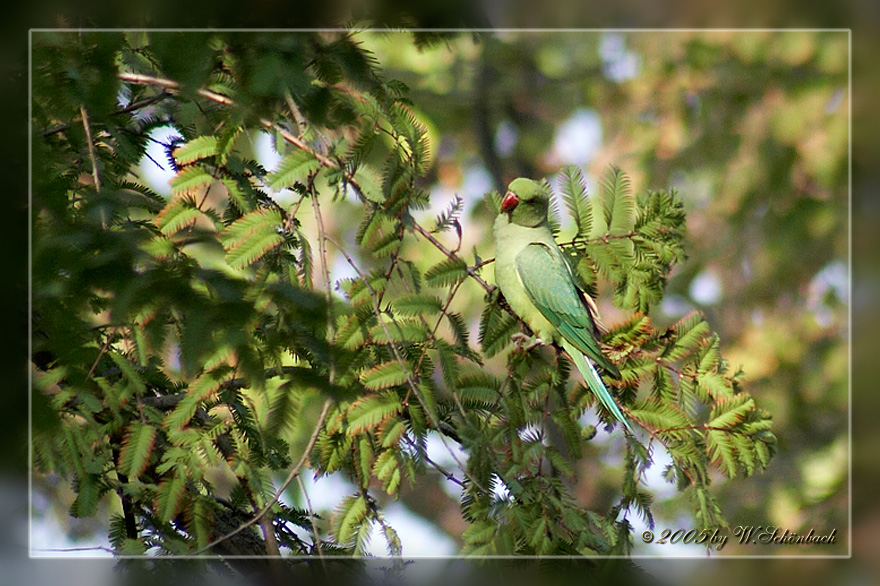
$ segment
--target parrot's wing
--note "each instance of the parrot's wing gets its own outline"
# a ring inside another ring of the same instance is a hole
[[[548,246],[540,243],[532,243],[524,248],[516,257],[515,262],[516,271],[530,299],[543,316],[558,329],[562,337],[601,367],[614,376],[619,376],[619,371],[602,353],[596,335],[596,327],[589,307],[574,283],[573,278],[563,258]]]
[[[576,276],[578,258],[569,254],[566,250],[560,249],[563,259],[566,263],[568,271],[571,275],[578,294],[582,301],[588,308],[595,327],[595,337],[600,338],[608,331],[602,321],[597,307],[594,300],[584,289],[579,282]]]

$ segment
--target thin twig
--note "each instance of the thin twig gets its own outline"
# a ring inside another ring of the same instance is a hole
[[[327,337],[332,338],[332,330],[333,326],[331,313],[332,303],[332,286],[327,255],[326,243],[328,238],[322,216],[320,204],[316,193],[312,190],[310,195],[318,232],[318,240],[319,254],[321,257],[321,266],[327,304],[327,318],[330,335]]]
[[[92,174],[96,192],[100,192],[101,183],[98,168],[94,145],[91,130],[90,123],[87,111],[84,105],[80,105],[81,118],[85,132],[89,156],[92,166]]]
[[[130,103],[128,106],[118,109],[111,113],[111,117],[132,112],[168,98],[172,95],[164,90],[163,92],[149,98]],[[73,119],[70,123],[62,124],[50,128],[39,133],[39,137],[47,137],[69,129],[72,125],[81,121],[81,115]]]
[[[90,379],[94,373],[100,361],[103,356],[108,350],[112,342],[112,338],[115,333],[116,332],[112,330],[117,330],[119,326],[114,326],[105,334],[106,340],[99,352],[99,353],[88,373],[86,378]]]
[[[162,87],[166,89],[170,92],[177,92],[179,89],[179,83],[170,79],[128,72],[119,73],[119,79],[126,82],[138,85],[154,85]],[[229,106],[234,105],[234,102],[231,98],[204,88],[197,89],[197,94],[202,97],[219,104]]]
[[[415,221],[412,224],[413,229],[420,234],[451,260],[456,260],[460,258],[456,255],[438,240],[427,230]],[[477,274],[474,267],[466,266],[466,270],[469,276],[475,280],[489,293],[494,288],[490,285]]]
[[[613,234],[607,233],[601,236],[590,238],[577,237],[565,242],[559,243],[559,247],[582,245],[592,243],[601,243],[608,244],[611,240],[624,239],[632,239],[637,235],[635,231],[631,231],[623,234]]]
[[[313,533],[314,547],[317,552],[317,556],[321,561],[322,566],[324,566],[323,554],[320,535],[315,519],[316,515],[310,501],[310,498],[300,476],[296,477],[297,482],[306,504]]]
[[[279,500],[290,484],[299,474],[308,459],[309,455],[317,440],[332,403],[328,398],[324,403],[316,425],[297,464],[291,469],[287,477],[270,501],[253,517],[232,531],[218,538],[196,551],[191,555],[198,555],[203,553],[243,531],[261,520]]]
[[[456,484],[461,488],[465,488],[465,484],[451,473],[426,455],[424,455],[425,461],[429,464],[448,480]],[[404,436],[411,446],[414,442],[408,436]]]
[[[266,118],[260,118],[260,124],[269,132],[277,131],[284,140],[305,151],[315,158],[319,163],[328,168],[335,169],[339,169],[340,165],[325,155],[312,148],[300,137],[295,135]],[[346,180],[360,191],[360,187],[357,182],[350,174],[346,174]]]
[[[472,267],[475,271],[489,264],[494,263],[495,259],[496,258],[491,258],[483,260]]]
[[[285,100],[298,129],[298,134],[302,134],[306,127],[306,122],[291,94],[289,91],[285,91],[284,96]]]
[[[130,103],[129,105],[113,112],[112,115],[119,115],[132,112],[166,99],[172,95],[164,90],[162,92],[154,96]]]
[[[436,345],[436,335],[444,317],[449,317],[448,311],[454,298],[464,280],[459,279],[450,291],[445,303],[441,309],[440,314],[434,326],[431,330],[429,336],[429,340],[432,344]],[[452,392],[451,395],[455,404],[463,418],[467,417],[463,406],[457,393]],[[427,356],[427,349],[426,347],[419,359],[416,367],[417,372],[420,369],[425,357]],[[424,315],[418,314],[425,328],[429,327]]]

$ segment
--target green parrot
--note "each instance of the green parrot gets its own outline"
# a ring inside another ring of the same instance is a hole
[[[559,343],[568,354],[592,391],[606,408],[632,433],[632,428],[604,384],[594,365],[598,365],[609,375],[619,378],[620,374],[615,365],[602,354],[599,344],[598,311],[592,299],[578,288],[570,268],[554,238],[548,223],[549,194],[540,183],[526,178],[517,178],[510,183],[494,225],[494,235],[496,248],[495,267],[496,282],[511,308],[529,327],[540,341],[546,344]]]

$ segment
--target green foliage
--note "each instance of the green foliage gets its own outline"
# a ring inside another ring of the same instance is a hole
[[[685,221],[683,203],[675,191],[655,191],[633,196],[628,177],[618,169],[610,169],[596,197],[586,198],[583,176],[578,168],[567,168],[560,174],[560,182],[563,187],[563,196],[577,228],[576,237],[564,246],[573,262],[575,272],[590,291],[598,275],[616,284],[613,300],[618,307],[646,313],[662,299],[668,276],[673,265],[685,259],[683,244]]]
[[[192,68],[174,56],[180,39],[158,32],[91,43],[75,34],[35,35],[34,360],[36,392],[45,393],[59,417],[58,429],[35,437],[36,468],[70,477],[75,494],[71,514],[92,517],[103,498],[120,498],[124,515],[113,517],[108,531],[116,553],[267,553],[276,541],[286,554],[363,554],[373,527],[378,527],[392,556],[404,546],[383,517],[378,492],[395,499],[435,470],[462,488],[463,551],[470,554],[626,554],[632,547],[631,510],[652,523],[651,497],[641,484],[656,439],[674,459],[669,478],[692,498],[695,518],[707,529],[725,523],[709,487],[712,466],[731,479],[766,468],[775,446],[769,415],[758,407],[720,356],[720,341],[702,315],[693,314],[667,328],[657,328],[647,314],[662,298],[669,273],[684,257],[684,210],[674,190],[634,194],[627,175],[613,168],[597,193],[588,195],[579,169],[562,170],[558,181],[577,234],[563,247],[588,293],[602,280],[614,289],[613,302],[630,317],[610,328],[602,341],[623,376],[609,383],[622,407],[648,434],[627,438],[622,485],[614,503],[595,511],[578,502],[571,489],[597,430],[582,419],[595,401],[559,354],[508,347],[523,326],[480,275],[479,254],[473,265],[460,256],[462,199],[458,197],[424,229],[411,214],[431,205],[424,181],[433,164],[428,131],[399,83],[383,79],[375,59],[348,34],[210,33],[191,37]],[[341,474],[356,488],[328,517],[277,502],[280,481],[291,468],[297,474]],[[167,201],[152,192],[137,175],[152,128],[168,119],[182,135],[167,148],[175,173]],[[271,131],[282,159],[275,170],[262,169],[241,137]],[[427,457],[428,437],[460,445],[467,458],[449,472]],[[485,292],[477,346],[471,343],[469,314],[456,304],[463,289]],[[265,506],[275,539],[235,530]],[[331,282],[331,258],[348,264],[356,276]],[[346,213],[361,219],[353,239],[334,221]],[[100,76],[70,76],[96,61]],[[56,78],[70,90],[62,100],[53,99]],[[119,108],[114,97],[122,92],[138,107]],[[616,423],[600,410],[600,420],[609,431]],[[457,245],[442,243],[454,228]],[[222,483],[230,496],[214,498]]]
[[[221,241],[227,253],[227,261],[232,267],[242,268],[252,264],[285,241],[281,226],[283,221],[281,212],[276,209],[260,208],[241,217],[224,229],[221,236]]]

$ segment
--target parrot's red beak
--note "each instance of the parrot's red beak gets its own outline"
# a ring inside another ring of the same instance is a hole
[[[512,191],[508,191],[505,195],[501,202],[500,208],[501,212],[507,212],[513,209],[517,206],[519,202],[519,198]]]

